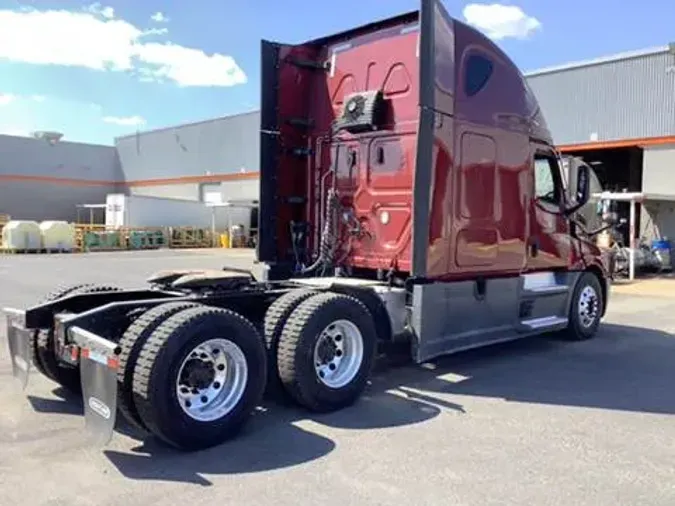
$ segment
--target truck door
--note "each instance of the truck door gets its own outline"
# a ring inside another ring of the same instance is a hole
[[[568,265],[571,248],[568,221],[561,212],[564,204],[564,190],[561,173],[557,158],[551,148],[536,146],[532,153],[531,162],[533,166],[531,184],[532,195],[530,202],[527,267],[527,271],[540,270],[547,270],[564,267]]]

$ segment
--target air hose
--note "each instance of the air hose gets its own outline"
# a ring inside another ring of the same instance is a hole
[[[326,267],[332,263],[334,254],[338,239],[338,214],[340,207],[340,203],[337,192],[335,188],[330,188],[327,193],[326,207],[325,211],[323,232],[322,232],[318,258],[313,264],[303,269],[300,274],[305,274],[314,270],[322,265]]]

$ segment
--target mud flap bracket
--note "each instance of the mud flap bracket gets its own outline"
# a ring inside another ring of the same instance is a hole
[[[33,337],[34,330],[25,328],[25,311],[11,308],[3,308],[3,313],[5,314],[7,322],[6,329],[9,351],[12,364],[12,368],[13,376],[21,383],[23,390],[27,387],[31,363],[32,359],[31,354],[30,341]]]
[[[80,368],[86,430],[93,436],[97,444],[106,445],[112,437],[115,425],[117,405],[117,371],[119,367],[119,346],[77,326],[73,326],[69,330],[72,341],[80,347]]]

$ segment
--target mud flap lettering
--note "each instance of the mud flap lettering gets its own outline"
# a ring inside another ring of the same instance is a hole
[[[95,439],[97,444],[106,445],[112,437],[115,425],[117,404],[117,374],[119,349],[116,344],[105,340],[94,334],[78,327],[71,327],[70,332],[73,341],[81,348],[80,361],[81,380],[84,404],[85,425],[87,430]]]
[[[18,379],[24,390],[27,386],[30,370],[31,359],[30,344],[30,340],[34,331],[24,327],[25,321],[25,311],[9,308],[4,308],[3,311],[7,320],[7,325],[6,329],[9,351],[12,363],[13,376]]]

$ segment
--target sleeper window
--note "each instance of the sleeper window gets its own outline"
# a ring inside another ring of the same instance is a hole
[[[465,81],[464,85],[466,95],[470,97],[475,95],[482,89],[483,89],[491,76],[493,71],[493,65],[491,61],[482,55],[476,54],[472,54],[466,59],[465,74]]]

